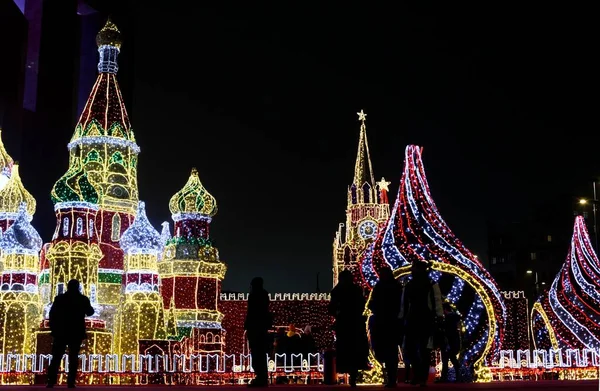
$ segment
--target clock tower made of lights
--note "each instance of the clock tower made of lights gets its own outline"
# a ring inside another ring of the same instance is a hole
[[[379,227],[389,218],[388,187],[390,183],[383,178],[380,182],[375,182],[369,150],[366,132],[366,114],[362,110],[357,114],[361,123],[360,128],[358,151],[355,165],[353,182],[348,189],[346,216],[346,223],[340,223],[333,242],[333,285],[337,285],[339,273],[345,270],[350,270],[354,277],[355,282],[363,285],[360,269],[360,264],[364,250],[374,241],[377,236]]]

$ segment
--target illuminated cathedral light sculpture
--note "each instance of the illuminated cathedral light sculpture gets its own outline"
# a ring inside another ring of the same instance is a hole
[[[378,272],[384,267],[391,267],[397,278],[409,275],[411,263],[417,261],[432,261],[433,267],[432,278],[439,283],[443,293],[451,303],[457,304],[465,319],[466,331],[463,337],[465,349],[460,358],[465,365],[472,366],[479,381],[491,380],[491,375],[486,368],[493,360],[497,360],[503,338],[506,309],[502,295],[493,279],[474,254],[469,251],[453,233],[440,214],[431,195],[422,160],[422,148],[414,145],[408,145],[405,152],[404,169],[396,201],[387,224],[381,229],[374,243],[366,250],[361,266],[362,275],[370,287],[378,281]]]
[[[31,217],[28,213],[32,210],[22,201],[19,206],[18,214],[13,224],[6,231],[0,240],[1,257],[3,268],[0,279],[0,354],[29,354],[34,353],[33,330],[39,326],[42,314],[38,286],[39,253],[43,243],[39,234],[30,224]]]
[[[185,186],[171,198],[169,206],[174,222],[174,234],[165,247],[163,258],[159,265],[163,298],[165,307],[174,312],[179,336],[188,336],[192,344],[190,350],[194,352],[223,352],[224,334],[221,325],[223,314],[219,311],[218,302],[222,281],[226,272],[226,265],[220,261],[218,251],[212,244],[209,233],[210,223],[217,210],[216,200],[204,187],[200,181],[197,170],[193,169]]]
[[[361,110],[358,115],[361,122],[358,149],[352,185],[348,188],[346,216],[346,224],[340,224],[333,243],[333,286],[337,284],[339,273],[346,269],[351,271],[355,277],[355,282],[362,283],[359,264],[364,251],[373,241],[377,236],[378,229],[389,218],[388,187],[389,183],[384,178],[379,182],[375,182],[370,156],[366,131],[366,114]]]
[[[70,157],[69,162],[71,170],[80,164],[88,182],[97,189],[98,199],[93,203],[97,209],[94,222],[98,232],[98,245],[103,255],[98,266],[97,289],[97,301],[103,308],[103,316],[109,328],[113,328],[117,308],[119,303],[123,281],[123,266],[124,254],[120,246],[121,235],[133,222],[138,205],[137,166],[139,149],[134,135],[117,79],[118,64],[117,58],[122,46],[121,34],[115,24],[109,20],[96,36],[99,55],[98,76],[83,110],[75,127],[74,133],[68,145]]]
[[[565,263],[549,288],[536,302],[533,307],[531,319],[534,342],[536,349],[591,349],[597,352],[600,348],[600,262],[592,246],[583,216],[576,216],[570,248]]]
[[[157,264],[159,255],[164,247],[161,236],[150,223],[146,215],[144,202],[139,201],[136,220],[123,234],[120,241],[121,247],[125,253],[125,287],[118,313],[118,326],[116,332],[116,352],[122,354],[139,354],[139,339],[156,340],[166,339],[165,318],[163,308],[163,301],[159,291],[160,283]]]

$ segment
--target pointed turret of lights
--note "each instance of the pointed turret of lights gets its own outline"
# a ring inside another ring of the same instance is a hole
[[[376,238],[378,227],[389,217],[389,205],[387,201],[387,187],[389,183],[383,178],[381,182],[375,183],[366,132],[366,113],[362,110],[357,113],[360,124],[359,140],[352,184],[348,188],[347,197],[346,220],[345,224],[340,224],[334,238],[333,247],[333,285],[337,284],[339,273],[345,270],[351,271],[357,284],[365,285],[360,274],[359,262],[366,247]]]
[[[546,293],[542,295],[534,305],[532,313],[532,326],[536,348],[589,349],[597,351],[600,347],[600,262],[591,244],[584,218],[578,215],[575,220],[569,253],[563,266]]]
[[[122,234],[120,241],[121,247],[124,251],[126,255],[133,254],[153,254],[157,255],[163,248],[161,237],[159,233],[151,224],[146,216],[145,205],[144,201],[139,201],[136,218],[133,224]]]
[[[117,57],[122,44],[121,33],[113,22],[108,20],[96,38],[99,53],[98,76],[75,128],[75,131],[68,145],[71,155],[70,163],[73,164],[75,157],[79,158],[93,185],[101,189],[98,203],[106,209],[119,212],[125,211],[133,215],[137,207],[137,155],[140,151],[135,138],[116,76],[118,70]]]
[[[422,160],[422,147],[410,145],[406,147],[404,167],[398,194],[394,207],[387,223],[382,229],[373,245],[366,250],[361,267],[364,278],[372,286],[378,280],[378,271],[387,265],[395,271],[397,276],[408,274],[410,263],[418,261],[433,261],[432,278],[436,280],[444,279],[442,286],[443,292],[451,302],[460,303],[466,315],[467,333],[465,341],[467,348],[463,356],[464,361],[469,364],[474,363],[476,368],[481,368],[487,355],[492,352],[497,353],[503,337],[503,328],[506,310],[501,293],[491,276],[476,258],[452,232],[440,214],[430,193]],[[466,284],[475,292],[475,300],[465,307],[466,300],[461,300],[463,292],[467,293]]]
[[[367,114],[362,110],[357,113],[361,122],[357,157],[355,165],[353,184],[360,186],[364,185],[364,183],[368,183],[372,185],[375,183],[371,161],[366,132],[366,120]]]
[[[7,230],[2,236],[0,240],[0,245],[3,255],[16,254],[33,255],[37,257],[41,249],[43,242],[38,232],[30,223],[31,220],[26,201],[19,204],[16,220]]]
[[[26,215],[29,221],[31,221],[36,209],[36,200],[23,186],[19,173],[19,166],[16,162],[12,165],[10,178],[0,191],[0,220],[8,221],[15,220],[18,214],[21,203],[26,203]]]

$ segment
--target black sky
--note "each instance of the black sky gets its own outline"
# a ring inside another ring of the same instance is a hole
[[[333,233],[345,217],[346,190],[352,179],[359,126],[355,112],[364,108],[375,176],[390,179],[395,200],[406,143],[424,145],[424,159],[432,194],[445,220],[470,249],[484,257],[487,249],[486,223],[523,219],[541,208],[546,215],[569,216],[571,204],[560,199],[587,194],[590,180],[600,172],[598,157],[596,48],[593,12],[571,5],[554,8],[518,3],[466,5],[444,4],[420,8],[394,1],[394,8],[363,2],[293,6],[286,2],[276,5],[257,2],[208,6],[202,2],[168,2],[153,6],[141,1],[131,7],[134,23],[120,26],[125,36],[122,53],[134,49],[120,70],[133,69],[133,80],[122,93],[131,101],[129,111],[141,152],[139,168],[140,197],[146,202],[149,216],[155,226],[169,218],[168,198],[183,186],[193,165],[198,168],[203,184],[216,198],[220,209],[213,222],[212,235],[228,268],[224,288],[245,291],[251,277],[262,274],[270,291],[314,291],[316,273],[321,272],[321,289],[330,289]],[[39,208],[36,217],[47,240],[53,228],[52,211]],[[67,167],[48,167],[57,178]],[[117,23],[125,10],[111,9]],[[63,134],[66,145],[73,129]],[[55,151],[66,156],[66,149]]]

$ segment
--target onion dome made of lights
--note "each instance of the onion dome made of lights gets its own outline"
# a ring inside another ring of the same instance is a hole
[[[2,136],[2,128],[0,128],[0,175],[4,175],[6,178],[10,177],[10,171],[13,164],[14,163],[12,158],[7,152],[3,143]],[[3,186],[4,182],[0,182],[0,190]]]
[[[29,206],[23,201],[19,206],[17,217],[14,223],[5,231],[0,240],[0,249],[6,254],[38,254],[42,247],[43,242],[37,230],[31,225],[27,210]]]
[[[99,194],[88,178],[87,173],[81,163],[80,158],[74,157],[67,171],[55,184],[51,192],[51,196],[53,203],[78,202],[87,202],[93,204],[97,204],[99,199]]]
[[[18,163],[14,163],[12,166],[10,178],[3,188],[0,191],[0,213],[14,213],[15,215],[19,212],[20,204],[24,202],[26,205],[26,212],[30,220],[36,209],[36,200],[23,186],[19,173],[19,167]]]
[[[121,247],[126,254],[145,253],[158,253],[162,251],[164,246],[161,235],[152,225],[148,220],[145,209],[145,203],[139,200],[138,205],[137,214],[133,224],[124,232],[120,240]]]
[[[101,30],[97,33],[96,38],[96,43],[98,47],[107,45],[116,47],[116,48],[120,49],[122,44],[122,37],[121,33],[115,24],[108,18],[107,22]]]
[[[193,168],[190,176],[185,186],[170,199],[169,207],[172,214],[197,214],[209,217],[213,217],[217,212],[217,204],[215,199],[204,187],[200,181],[196,168]]]

